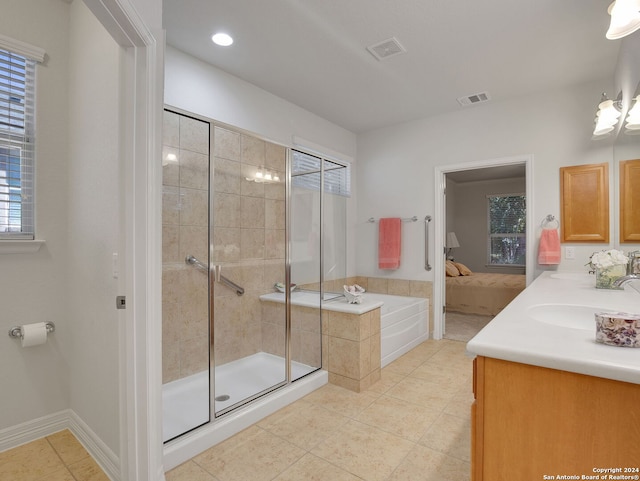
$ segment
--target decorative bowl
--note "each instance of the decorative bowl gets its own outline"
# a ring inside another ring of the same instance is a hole
[[[365,289],[360,286],[356,284],[357,285],[350,286],[344,285],[343,289],[345,297],[350,304],[361,304],[362,300]]]
[[[596,342],[608,345],[623,347],[633,347],[640,348],[640,315],[619,312],[617,313],[595,313],[596,331]]]
[[[274,284],[274,288],[280,292],[283,293],[285,292],[285,284],[281,283],[282,282],[278,282]],[[293,292],[297,287],[297,285],[295,284],[291,284],[290,287],[291,292]]]

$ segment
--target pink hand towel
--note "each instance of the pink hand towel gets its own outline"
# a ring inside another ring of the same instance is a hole
[[[538,263],[541,265],[555,265],[560,263],[561,257],[561,250],[558,232],[557,229],[543,229],[541,235],[538,253]]]
[[[379,222],[379,236],[378,259],[378,264],[380,269],[398,269],[400,265],[401,243],[401,218],[381,218]]]

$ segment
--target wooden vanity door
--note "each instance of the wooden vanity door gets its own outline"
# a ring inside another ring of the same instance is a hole
[[[560,168],[561,184],[561,241],[569,243],[579,242],[600,243],[609,243],[609,194],[608,163],[601,163],[567,167]]]
[[[621,161],[619,165],[620,173],[620,243],[640,243],[640,160],[628,160],[626,161]]]

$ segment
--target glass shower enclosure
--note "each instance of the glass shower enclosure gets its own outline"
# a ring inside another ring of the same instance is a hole
[[[273,143],[234,128],[176,110],[166,109],[164,116],[163,174],[163,439],[168,441],[235,410],[322,367],[321,296],[331,297],[331,292],[340,292],[345,275],[346,197],[327,192],[335,187],[338,172],[342,172],[341,182],[346,179],[346,166]],[[296,306],[296,296],[309,296],[317,301],[318,308]]]

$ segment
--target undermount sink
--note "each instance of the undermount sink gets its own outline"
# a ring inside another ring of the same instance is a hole
[[[567,328],[587,330],[595,330],[595,321],[594,314],[598,312],[615,312],[609,309],[599,307],[565,304],[541,304],[530,306],[527,310],[528,315],[536,321]]]

